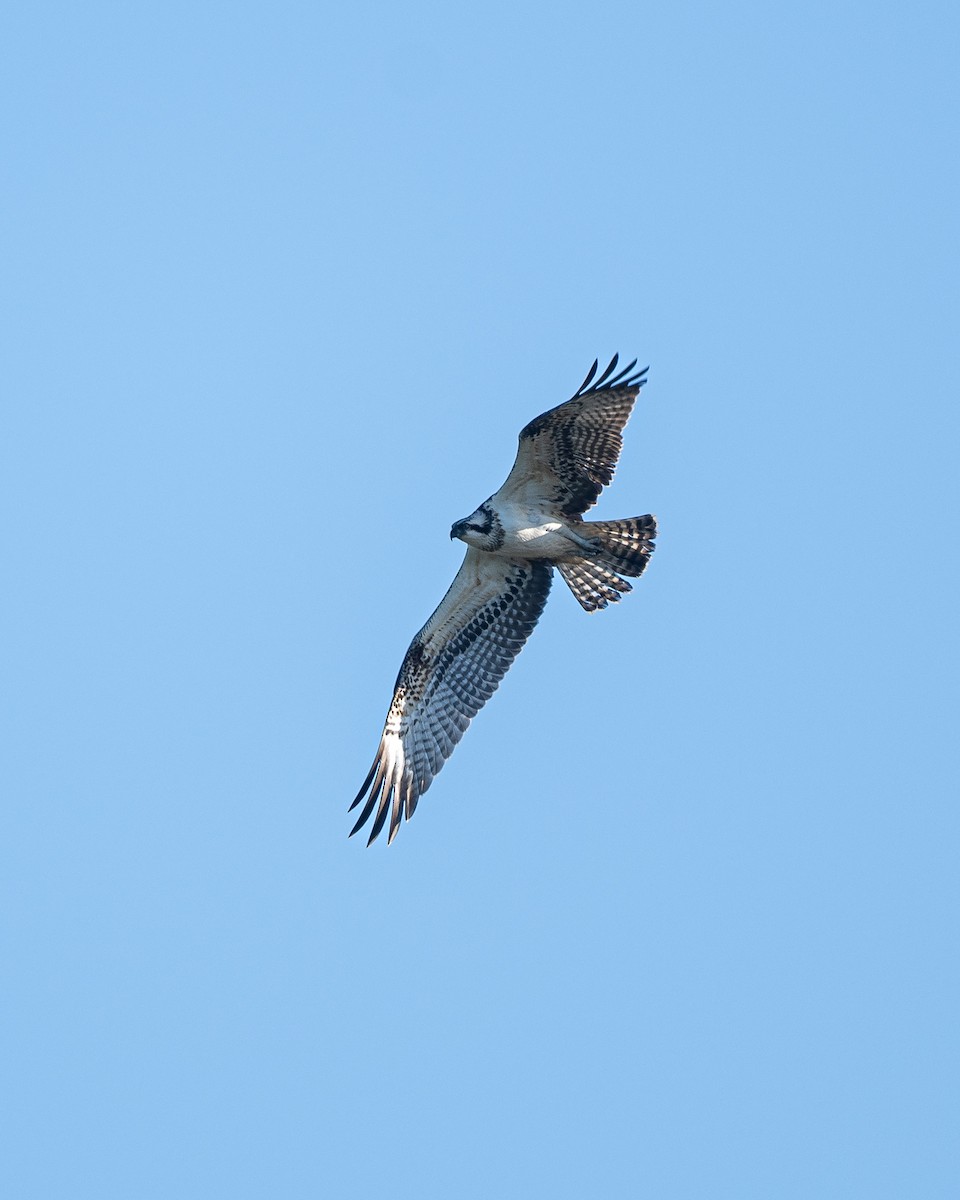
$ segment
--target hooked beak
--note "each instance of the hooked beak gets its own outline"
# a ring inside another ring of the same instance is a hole
[[[450,532],[450,540],[461,537],[465,527],[465,521],[461,520],[454,523]]]

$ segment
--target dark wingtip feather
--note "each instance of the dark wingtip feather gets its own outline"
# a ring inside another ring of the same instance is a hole
[[[367,818],[368,814],[361,814],[354,826],[349,833],[348,837],[354,836],[364,824]]]
[[[353,836],[366,822],[369,818],[384,786],[384,773],[382,760],[379,755],[360,795],[370,786],[370,778],[376,773],[369,795],[359,816],[349,836]]]
[[[370,835],[368,842],[368,847],[378,837],[383,828],[389,811],[391,794],[393,790],[392,787],[388,789],[385,782],[382,788],[382,792],[378,809]]]
[[[349,807],[348,812],[353,810],[360,802],[369,787],[379,763],[379,754],[373,764],[363,784],[356,797]]]
[[[627,385],[641,387],[647,382],[647,376],[649,369],[649,365],[635,372],[623,382]],[[631,366],[635,365],[636,359]]]
[[[595,382],[594,387],[598,389],[602,386],[614,370],[618,362],[619,354],[615,353],[611,361],[603,373]]]
[[[395,787],[394,791],[389,830],[388,842],[388,846],[392,843],[400,826],[403,804],[401,796],[401,783],[398,783]]]
[[[608,386],[612,387],[625,382],[636,364],[638,360],[635,358],[615,376],[609,380]]]
[[[646,374],[650,367],[645,367],[638,371],[634,370],[638,361],[635,357],[627,366],[622,368],[614,375],[620,356],[615,354],[610,363],[599,378],[594,379],[598,363],[596,359],[585,380],[573,397],[577,398],[603,390],[632,387],[641,388],[646,381]]]
[[[598,369],[598,359],[595,359],[583,382],[575,395],[578,395],[586,389],[593,379]]]

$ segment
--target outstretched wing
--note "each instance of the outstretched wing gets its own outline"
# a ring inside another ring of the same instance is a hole
[[[377,808],[368,845],[377,837],[391,811],[388,845],[397,833],[402,815],[411,818],[419,799],[434,779],[480,708],[490,698],[537,623],[546,601],[553,578],[549,563],[503,558],[469,548],[461,567],[443,601],[411,643],[400,670],[376,758],[351,809],[367,798],[351,835],[361,828]]]
[[[580,515],[595,503],[603,487],[611,482],[622,445],[622,431],[629,417],[640,389],[646,380],[646,368],[635,372],[636,360],[614,375],[619,358],[616,354],[606,369],[595,381],[598,365],[597,360],[573,398],[535,418],[520,432],[518,454],[509,476],[495,498],[506,501],[543,500],[555,505],[558,512],[569,516]]]

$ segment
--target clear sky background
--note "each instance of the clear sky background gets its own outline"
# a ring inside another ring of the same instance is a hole
[[[958,135],[956,4],[820,3],[789,5],[727,4],[29,4],[5,15],[2,36],[2,488],[4,692],[2,847],[2,1192],[19,1200],[322,1197],[944,1198],[958,1195],[957,723]],[[403,652],[452,579],[464,550],[447,532],[506,477],[521,426],[574,391],[592,360],[615,352],[651,365],[616,479],[595,515],[659,514],[662,536],[649,572],[619,607],[588,618],[558,580],[537,632],[393,847],[348,839],[347,807],[369,768]]]

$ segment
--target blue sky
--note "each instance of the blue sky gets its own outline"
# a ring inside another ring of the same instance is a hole
[[[4,1194],[20,1197],[532,1197],[949,1197],[957,1189],[957,572],[958,182],[955,6],[836,3],[786,7],[736,3],[642,6],[198,4],[30,5],[4,17],[2,190],[4,659],[3,953]],[[402,653],[455,574],[462,552],[447,530],[504,480],[525,422],[570,395],[592,360],[615,352],[651,363],[617,476],[595,515],[659,514],[662,535],[650,571],[619,607],[588,618],[558,581],[537,632],[393,847],[347,840],[348,808],[372,758]]]

